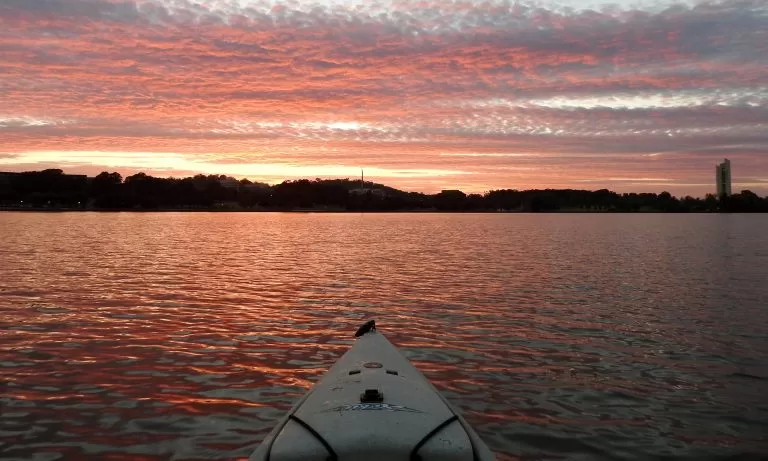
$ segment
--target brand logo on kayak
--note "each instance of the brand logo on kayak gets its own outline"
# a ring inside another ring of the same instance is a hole
[[[395,405],[384,403],[362,403],[358,404],[351,404],[343,405],[325,410],[326,411],[388,411],[393,412],[397,411],[406,412],[422,413],[422,411],[399,405]]]

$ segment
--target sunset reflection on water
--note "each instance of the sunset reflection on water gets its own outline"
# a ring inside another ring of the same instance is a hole
[[[700,456],[767,456],[768,410],[763,396],[768,389],[768,290],[761,275],[768,266],[768,243],[760,236],[768,221],[762,216],[585,215],[295,214],[155,213],[1,213],[0,218],[0,361],[1,371],[0,459],[146,460],[239,459],[246,458],[277,420],[352,343],[352,332],[365,319],[376,318],[382,330],[462,412],[501,459],[690,459]]]

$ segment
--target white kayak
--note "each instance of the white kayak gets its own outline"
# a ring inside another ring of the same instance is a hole
[[[373,321],[369,321],[358,330],[356,342],[301,399],[279,423],[250,457],[249,461],[429,461],[433,460],[456,461],[481,461],[496,460],[493,454],[469,425],[437,390],[382,334],[377,332]]]

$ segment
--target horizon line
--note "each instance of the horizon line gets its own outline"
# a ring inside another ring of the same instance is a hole
[[[703,196],[683,195],[675,195],[666,190],[658,192],[618,192],[607,187],[603,187],[595,189],[583,189],[571,187],[563,187],[559,188],[553,187],[530,188],[520,189],[511,187],[488,189],[482,192],[464,192],[461,188],[451,189],[444,189],[431,193],[401,189],[389,185],[368,180],[373,185],[378,185],[402,192],[429,195],[435,195],[445,191],[458,191],[468,195],[484,195],[491,192],[504,190],[521,192],[530,191],[544,191],[548,190],[557,191],[580,191],[595,192],[603,190],[619,195],[644,194],[652,194],[659,195],[666,192],[675,198],[682,199],[686,197],[705,199],[709,195],[717,197],[717,193],[707,193]],[[222,177],[240,182],[245,179],[253,184],[263,184],[271,188],[286,182],[303,180],[312,181],[333,181],[346,180],[352,182],[360,181],[349,177],[320,177],[312,178],[304,177],[284,179],[280,182],[271,184],[263,181],[255,181],[247,177],[239,178],[224,174],[210,174],[198,173],[185,177],[172,175],[168,176],[156,176],[142,171],[126,176],[116,170],[112,171],[104,170],[98,174],[105,173],[109,174],[116,173],[121,176],[121,183],[125,183],[127,178],[141,174],[153,178],[167,180],[174,179],[178,180],[193,179],[197,176],[209,177],[213,176]],[[42,170],[0,171],[0,175],[9,174],[39,173],[50,170],[59,170],[63,175],[74,176],[84,176],[89,179],[94,179],[97,175],[91,176],[87,174],[67,173],[61,168],[46,168]],[[642,181],[656,180],[659,178],[631,178],[631,180]],[[574,180],[577,182],[582,181],[586,184],[594,183],[592,180]],[[710,184],[690,184],[690,186],[705,186]],[[755,193],[749,189],[742,189],[738,192],[749,191]],[[618,178],[610,178],[616,180]],[[653,184],[649,182],[645,184]],[[768,194],[764,196],[768,198]]]

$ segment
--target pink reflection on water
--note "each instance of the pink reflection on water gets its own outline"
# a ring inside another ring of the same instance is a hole
[[[709,221],[682,228],[614,221],[631,217],[416,215],[146,214],[7,214],[0,216],[9,231],[1,241],[0,360],[3,370],[3,452],[22,459],[39,452],[61,453],[64,459],[91,460],[244,459],[283,414],[352,343],[351,334],[363,320],[376,316],[381,329],[466,416],[503,460],[554,457],[557,444],[575,432],[603,449],[651,450],[643,443],[653,440],[659,453],[687,454],[694,447],[737,447],[745,453],[760,453],[760,384],[748,386],[730,376],[736,370],[722,359],[759,364],[765,353],[759,338],[764,312],[755,308],[757,273],[740,273],[741,289],[718,293],[718,297],[743,296],[725,316],[705,290],[687,285],[695,276],[711,287],[725,284],[714,271],[706,270],[717,235],[687,234],[692,229],[713,229]],[[668,244],[682,234],[692,248],[683,253]],[[755,253],[736,249],[729,258],[747,258]],[[719,429],[726,420],[739,432]],[[728,335],[722,325],[728,325],[740,335]],[[743,240],[727,238],[732,246]]]

